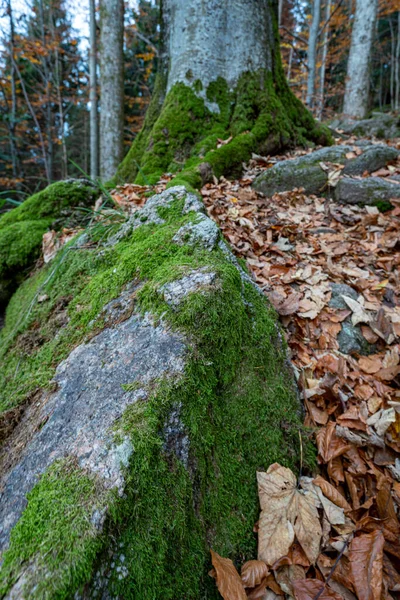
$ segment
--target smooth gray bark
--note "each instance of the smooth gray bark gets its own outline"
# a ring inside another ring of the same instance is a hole
[[[367,115],[369,92],[369,75],[374,26],[376,19],[378,0],[357,0],[351,42],[350,52],[347,70],[347,76],[343,110],[344,114],[358,118],[363,118]]]
[[[310,29],[308,49],[308,68],[307,89],[306,104],[310,107],[314,106],[315,96],[315,83],[316,73],[317,51],[318,32],[320,23],[321,4],[321,0],[314,0],[313,9],[313,16]]]
[[[124,5],[123,0],[102,0],[100,6],[101,27],[100,40],[100,65],[101,77],[100,81],[101,99],[100,124],[100,166],[101,176],[105,181],[113,177],[122,158],[123,150],[123,44],[124,22]]]
[[[400,92],[400,79],[399,75],[400,61],[400,11],[398,11],[397,16],[397,42],[396,46],[395,67],[395,110],[397,111],[399,110]]]
[[[199,80],[203,85],[203,92],[199,94],[203,97],[211,111],[218,108],[207,101],[205,94],[207,86],[219,77],[225,79],[230,87],[234,87],[243,73],[272,68],[273,30],[270,4],[268,0],[251,1],[247,0],[204,0],[200,2],[190,2],[186,0],[163,0],[163,16],[165,32],[165,54],[169,57],[167,91],[177,82],[183,82],[188,86]]]
[[[325,82],[326,64],[328,48],[329,40],[329,25],[331,10],[331,0],[326,0],[325,11],[325,26],[323,40],[322,61],[321,59],[320,78],[319,103],[318,112],[318,118],[321,119],[324,107],[324,96]]]
[[[90,83],[90,90],[89,94],[90,104],[90,175],[92,179],[96,179],[99,174],[98,166],[99,160],[98,119],[97,77],[97,56],[96,13],[95,0],[89,0],[90,8],[90,48],[89,61]]]

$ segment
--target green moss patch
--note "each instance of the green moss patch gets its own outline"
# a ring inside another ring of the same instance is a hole
[[[107,495],[101,483],[92,475],[86,473],[76,465],[72,459],[54,462],[28,496],[28,507],[12,532],[10,548],[5,554],[0,576],[0,595],[5,594],[10,585],[20,573],[25,571],[26,583],[35,582],[34,593],[31,586],[30,598],[58,599],[71,597],[71,591],[77,583],[90,576],[93,561],[102,544],[93,517],[96,510],[100,512],[105,510]]]
[[[29,198],[19,206],[6,213],[0,217],[0,306],[5,305],[11,294],[21,282],[40,254],[43,234],[51,227],[57,229],[76,225],[77,219],[82,221],[83,215],[76,212],[80,208],[89,206],[93,204],[97,193],[96,189],[87,183],[76,180],[72,180],[53,184]]]

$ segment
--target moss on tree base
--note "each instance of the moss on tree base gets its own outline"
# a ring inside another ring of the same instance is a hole
[[[131,181],[155,183],[164,172],[176,173],[173,184],[185,184],[198,189],[213,173],[216,177],[240,173],[242,163],[248,160],[253,152],[268,154],[275,153],[289,146],[311,143],[328,144],[331,139],[328,129],[316,123],[311,114],[291,92],[283,76],[279,78],[266,70],[242,75],[235,89],[231,91],[224,80],[220,78],[214,82],[205,90],[201,90],[201,81],[190,86],[180,83],[174,85],[163,102],[161,75],[143,127],[117,172],[116,181]],[[232,137],[230,142],[217,148],[218,140],[225,140]],[[212,112],[207,106],[214,107]]]

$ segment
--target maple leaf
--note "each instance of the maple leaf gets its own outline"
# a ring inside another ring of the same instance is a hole
[[[216,580],[216,584],[219,591],[224,600],[247,600],[247,596],[240,577],[232,561],[229,559],[224,558],[212,550],[210,550],[212,562],[214,569],[209,574]]]
[[[317,509],[313,503],[302,491],[298,490],[296,478],[291,470],[275,463],[265,472],[258,472],[257,475],[261,513],[259,524],[258,541],[258,558],[271,565],[287,554],[296,536],[310,562],[314,564],[318,556],[322,532]]]

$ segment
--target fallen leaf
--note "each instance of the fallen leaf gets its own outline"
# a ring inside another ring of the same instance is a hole
[[[265,562],[257,560],[252,560],[245,562],[241,569],[241,577],[243,584],[245,588],[252,588],[258,586],[267,575],[268,575],[269,571],[267,566]]]
[[[303,493],[298,490],[296,478],[291,470],[276,463],[271,465],[266,473],[258,471],[257,475],[261,513],[259,524],[258,551],[258,559],[262,560],[271,565],[287,554],[296,536],[311,563],[314,564],[318,556],[322,532],[317,509]]]
[[[350,544],[349,555],[350,569],[355,590],[359,600],[381,600],[381,596],[383,579],[383,554],[384,538],[382,532],[378,530],[368,534],[363,534],[353,539]]]
[[[352,298],[345,295],[341,295],[343,299],[352,311],[352,316],[351,318],[353,326],[357,325],[359,323],[369,323],[371,319],[370,315],[367,313],[361,304]]]
[[[361,357],[358,362],[359,368],[364,372],[369,374],[373,374],[379,371],[382,367],[382,361],[380,357],[375,355],[376,356]]]
[[[345,510],[351,510],[351,507],[346,500],[335,487],[321,477],[321,476],[317,476],[313,481],[314,484],[319,487],[324,495],[335,504]]]
[[[343,600],[342,596],[318,579],[305,579],[301,580],[297,580],[293,582],[293,589],[296,600],[314,600],[317,595],[321,600],[325,600],[329,599],[334,600]]]
[[[232,561],[229,559],[224,558],[212,550],[211,551],[211,558],[214,569],[209,574],[214,578],[215,578],[217,587],[224,600],[247,600],[247,596],[240,577]]]
[[[396,413],[393,407],[388,409],[382,409],[377,412],[367,419],[367,424],[374,427],[379,436],[383,436],[392,423],[396,422]]]

